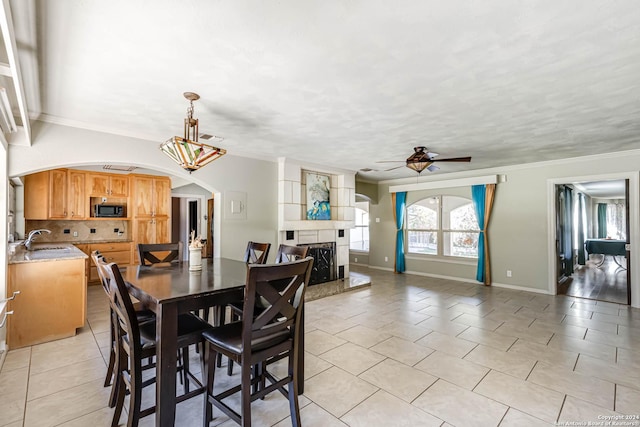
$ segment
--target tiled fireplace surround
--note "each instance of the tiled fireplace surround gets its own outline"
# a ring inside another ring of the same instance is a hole
[[[280,159],[278,174],[278,204],[279,244],[293,245],[332,242],[336,242],[336,266],[344,268],[344,278],[349,278],[349,234],[355,223],[355,174],[344,171],[329,170],[312,166],[302,165],[287,159]],[[305,176],[306,172],[312,172],[329,175],[331,179],[330,196],[331,220],[306,220],[306,193]],[[287,240],[287,231],[293,231],[293,239]],[[339,238],[339,230],[343,230],[343,234]]]

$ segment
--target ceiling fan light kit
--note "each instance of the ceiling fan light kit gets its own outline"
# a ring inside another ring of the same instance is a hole
[[[194,107],[192,102],[200,99],[199,95],[193,92],[186,92],[182,95],[190,102],[187,112],[187,116],[184,121],[184,137],[174,136],[160,145],[161,151],[190,173],[221,157],[225,154],[227,150],[199,142],[198,123],[198,119],[193,118]],[[217,139],[222,140],[222,138]]]
[[[437,161],[443,162],[470,162],[472,157],[464,157],[440,159],[434,159],[439,154],[431,152],[428,152],[426,147],[422,146],[414,147],[414,153],[404,161],[406,167],[417,172],[419,174],[426,169],[431,172],[441,169],[440,168],[432,164]],[[376,163],[398,163],[398,161],[379,161]],[[397,166],[384,171],[390,171],[399,168],[403,166]]]

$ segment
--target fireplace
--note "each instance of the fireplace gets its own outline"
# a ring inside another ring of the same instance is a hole
[[[310,286],[335,280],[337,279],[336,266],[336,242],[326,242],[324,243],[300,244],[297,246],[305,246],[309,248],[308,255],[313,257],[314,261],[309,284]]]

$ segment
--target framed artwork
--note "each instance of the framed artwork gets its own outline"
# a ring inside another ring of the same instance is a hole
[[[307,201],[306,220],[331,220],[330,203],[330,176],[311,172],[306,172],[306,189]]]

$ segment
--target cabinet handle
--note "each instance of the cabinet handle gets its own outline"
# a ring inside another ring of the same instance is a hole
[[[7,298],[3,300],[0,300],[0,302],[7,302],[15,299],[15,298],[19,293],[20,295],[20,291],[14,291],[11,297]]]
[[[14,312],[12,309],[11,311],[7,311],[4,316],[4,317],[0,323],[0,328],[2,328],[5,326],[8,316],[13,314]]]

